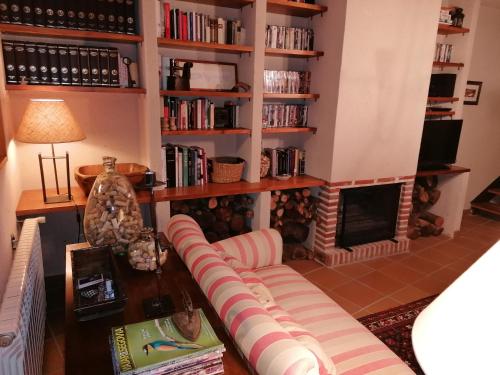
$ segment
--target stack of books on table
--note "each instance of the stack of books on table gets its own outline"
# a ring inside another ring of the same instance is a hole
[[[114,370],[116,375],[151,374],[189,375],[202,373],[213,375],[224,373],[222,358],[225,349],[221,341],[217,337],[201,309],[199,310],[201,321],[201,332],[195,342],[183,337],[174,324],[171,317],[162,318],[113,328],[110,339]]]

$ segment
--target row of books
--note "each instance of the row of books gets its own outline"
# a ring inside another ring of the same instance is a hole
[[[162,146],[161,153],[162,161],[164,164],[162,169],[161,180],[166,181],[168,187],[182,187],[204,185],[208,183],[208,166],[206,153],[204,149],[200,147],[192,146],[193,147],[179,145],[167,144]]]
[[[17,0],[0,0],[0,22],[6,23],[32,25],[44,27],[100,31],[105,32],[136,34],[136,7],[135,0]]]
[[[239,127],[239,105],[233,102],[225,102],[224,107],[216,107],[214,102],[205,98],[201,98],[190,100],[184,100],[174,97],[164,97],[164,109],[163,113],[164,123],[169,125],[170,130],[203,130],[223,128],[235,128]],[[176,129],[171,129],[173,124]]]
[[[127,77],[127,68],[123,63],[116,48],[81,47],[68,45],[55,45],[39,43],[28,43],[13,41],[3,41],[3,53],[7,84],[77,85],[90,86],[107,86],[118,87],[123,76]]]
[[[307,71],[280,71],[264,70],[264,92],[269,93],[273,93],[302,94],[310,92],[311,73]]]
[[[294,147],[290,147],[286,148],[273,148],[275,149],[268,148],[264,149],[265,155],[269,157],[271,164],[269,171],[269,175],[273,177],[280,176],[297,176],[305,174],[305,151]]]
[[[266,37],[265,44],[267,48],[273,48],[295,50],[299,50],[310,51],[314,50],[314,31],[311,29],[270,25],[269,25],[266,28]]]
[[[201,309],[197,309],[193,312],[200,315],[201,325],[201,330],[198,338],[194,341],[185,338],[174,322],[171,316],[137,323],[114,327],[111,329],[110,346],[114,371],[115,375],[128,375],[157,374],[180,375],[207,374],[213,375],[222,374],[224,371],[222,358],[225,350],[223,343],[219,340]]]
[[[436,47],[434,59],[435,62],[450,62],[451,60],[451,56],[453,48],[453,45],[451,44],[436,43]]]
[[[244,44],[245,38],[245,29],[242,27],[241,20],[227,20],[220,17],[214,19],[208,15],[176,9],[171,9],[170,3],[157,0],[157,13],[160,17],[157,21],[157,36],[178,40],[185,40],[201,42],[224,44]]]
[[[292,127],[307,127],[308,117],[308,106],[304,105],[286,104],[263,104],[263,128]]]

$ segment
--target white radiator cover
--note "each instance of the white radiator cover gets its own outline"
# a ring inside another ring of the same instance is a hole
[[[37,375],[42,373],[44,346],[46,310],[46,303],[43,266],[39,224],[44,222],[44,218],[25,220],[2,302],[0,308],[0,375]]]

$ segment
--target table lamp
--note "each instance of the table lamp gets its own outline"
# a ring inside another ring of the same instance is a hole
[[[42,156],[40,152],[38,155],[41,177],[43,197],[45,203],[58,203],[72,201],[70,184],[69,163],[69,156],[67,151],[65,156],[56,156],[54,150],[54,143],[63,143],[79,141],[85,139],[85,135],[74,118],[64,100],[58,99],[32,99],[29,104],[24,114],[15,138],[19,142],[38,144],[51,144],[52,156]],[[47,195],[45,179],[43,167],[43,160],[52,160],[54,171],[57,195],[48,197]],[[61,194],[59,184],[57,169],[57,159],[66,159],[67,193]]]

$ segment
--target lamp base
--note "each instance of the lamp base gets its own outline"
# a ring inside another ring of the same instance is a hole
[[[63,203],[67,202],[71,202],[70,196],[66,194],[62,194],[64,195],[50,196],[45,198],[44,203],[46,204]]]

